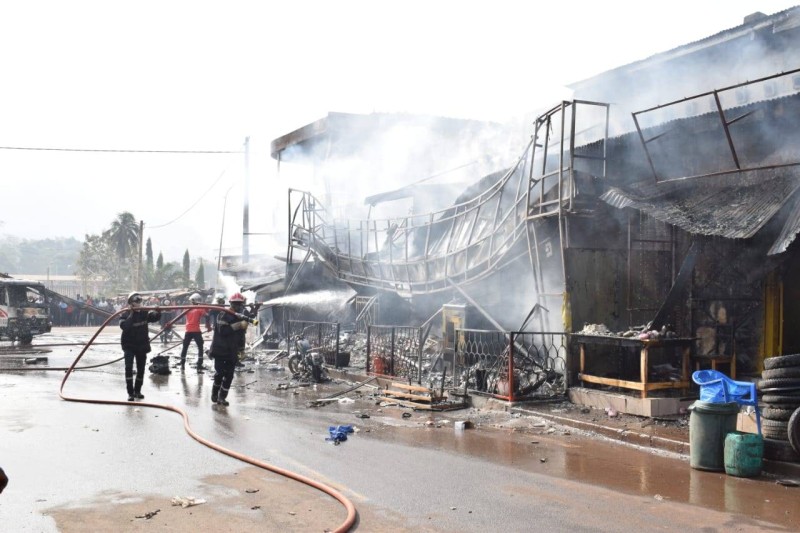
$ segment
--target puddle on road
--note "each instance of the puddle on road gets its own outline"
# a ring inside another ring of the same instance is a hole
[[[289,372],[270,371],[262,365],[253,373],[238,373],[230,393],[237,404],[260,413],[285,417],[315,417],[322,413],[339,416],[343,422],[358,425],[360,438],[380,439],[417,447],[433,448],[445,453],[455,453],[529,472],[589,484],[642,497],[690,504],[762,519],[795,530],[800,530],[799,512],[800,488],[778,486],[772,478],[747,479],[691,469],[686,458],[663,452],[644,451],[597,437],[590,437],[560,426],[534,427],[537,417],[510,418],[509,414],[468,411],[428,413],[390,406],[380,408],[367,387],[347,395],[354,403],[333,403],[318,407],[307,407],[308,401],[332,395],[351,387],[351,383],[341,382],[277,391],[277,383],[289,381]],[[183,398],[186,405],[196,406],[205,400],[213,380],[213,371],[202,375],[191,369],[182,373],[174,369],[170,376],[160,376],[148,373],[148,387]],[[110,360],[121,355],[117,346],[99,346],[89,351],[84,359]],[[55,349],[50,361],[69,362],[78,354],[82,346]],[[474,429],[454,430],[454,422],[469,418],[479,426]],[[49,342],[85,340],[76,335],[67,335]],[[356,413],[368,413],[370,418],[358,419]],[[116,336],[107,335],[104,341],[119,340]],[[403,418],[403,413],[411,413],[410,418]],[[122,378],[120,362],[117,369]],[[507,426],[496,429],[495,424]],[[206,360],[207,367],[214,364]]]

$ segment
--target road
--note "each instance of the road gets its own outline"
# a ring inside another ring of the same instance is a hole
[[[482,531],[795,531],[800,530],[800,488],[780,486],[771,478],[744,479],[689,469],[687,457],[641,450],[581,434],[534,417],[513,417],[505,413],[471,410],[430,414],[377,404],[372,390],[348,394],[346,402],[309,409],[307,402],[348,388],[344,381],[278,391],[277,384],[289,380],[287,373],[260,365],[236,376],[228,408],[210,405],[211,373],[199,374],[193,370],[158,376],[148,373],[143,391],[147,401],[175,405],[187,411],[193,430],[220,445],[329,484],[353,501],[359,514],[356,531]],[[2,531],[326,531],[342,523],[346,514],[338,502],[314,489],[217,453],[188,437],[178,414],[130,405],[101,405],[63,401],[57,394],[63,371],[0,371],[0,463],[11,479],[0,499]],[[124,400],[126,396],[121,362],[72,374],[64,393],[85,398]],[[0,368],[18,365],[22,357],[47,356],[49,367],[69,366],[81,349],[76,346],[46,346],[47,354],[0,354]],[[84,357],[80,365],[107,362],[120,356],[117,331],[110,331]],[[92,330],[65,328],[35,339],[35,346],[85,341]],[[358,430],[338,446],[326,441],[329,425],[354,424]],[[173,496],[202,498],[206,503],[185,508],[170,505]],[[476,424],[474,429],[455,431],[454,422],[467,418]]]

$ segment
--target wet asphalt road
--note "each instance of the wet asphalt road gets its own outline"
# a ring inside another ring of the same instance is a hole
[[[551,433],[538,420],[464,411],[430,415],[418,412],[403,420],[405,409],[377,406],[373,397],[349,395],[357,401],[308,409],[306,401],[348,388],[343,382],[277,392],[276,384],[288,379],[286,371],[269,371],[264,365],[237,375],[227,408],[210,405],[211,374],[188,370],[163,377],[147,373],[143,390],[147,401],[184,407],[196,432],[218,444],[330,484],[345,493],[370,519],[359,522],[359,531],[380,531],[390,523],[395,530],[457,531],[608,531],[657,530],[706,531],[752,530],[799,531],[800,490],[779,486],[771,478],[743,479],[690,469],[685,457],[639,451],[620,444],[585,437],[559,427]],[[197,494],[198,481],[211,475],[231,475],[245,465],[198,444],[187,435],[177,414],[129,405],[111,406],[66,402],[57,397],[63,371],[0,372],[0,463],[12,480],[0,499],[0,531],[58,531],[55,521],[44,513],[53,508],[90,506],[103,499],[121,503],[138,494],[205,496]],[[72,374],[64,393],[84,398],[126,400],[122,362]],[[53,346],[47,354],[0,354],[0,368],[18,364],[22,357],[47,356],[49,366],[69,366],[81,347]],[[37,345],[86,340],[91,330],[59,330],[34,340]],[[109,361],[122,355],[116,344],[95,346],[84,357],[81,366]],[[338,447],[324,441],[329,425],[355,424],[359,431]],[[452,421],[467,417],[479,423],[477,430],[454,431]],[[116,343],[116,330],[102,335],[98,341]],[[370,419],[356,418],[360,412],[369,413]],[[162,348],[154,342],[154,354]]]

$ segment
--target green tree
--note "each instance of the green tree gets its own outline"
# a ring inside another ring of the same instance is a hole
[[[195,284],[197,288],[201,289],[205,288],[205,282],[204,267],[202,257],[199,263],[200,263],[195,276]]]
[[[104,232],[103,237],[108,239],[118,259],[122,261],[134,257],[138,251],[139,237],[139,227],[133,214],[129,212],[123,212],[118,214],[116,219],[112,223],[110,228]]]
[[[86,235],[84,242],[77,261],[77,272],[83,281],[102,280],[106,282],[107,289],[116,292],[123,292],[129,285],[129,279],[119,278],[118,274],[121,270],[111,247],[109,240],[100,235]]]
[[[118,214],[116,219],[112,222],[111,227],[104,232],[102,236],[109,244],[115,257],[117,269],[113,277],[116,284],[127,278],[130,286],[133,282],[132,275],[138,265],[139,228],[134,216],[129,212],[123,212]]]
[[[154,269],[154,265],[152,244],[151,240],[149,236],[146,242],[146,246],[145,257],[146,255],[145,271],[152,273]]]
[[[164,266],[164,262],[163,255],[160,251],[156,262],[156,269],[159,270],[163,268]]]
[[[162,259],[162,263],[155,269],[152,284],[152,290],[163,289],[171,289],[176,288],[182,285],[183,278],[183,274],[177,262],[172,262],[164,264]]]
[[[188,249],[184,252],[183,261],[183,287],[189,287],[191,279],[190,268],[190,257]]]
[[[34,274],[41,275],[49,273],[53,275],[71,275],[78,271],[77,261],[84,243],[74,238],[39,239],[35,240],[21,239],[11,236],[0,237],[0,272],[15,274]]]

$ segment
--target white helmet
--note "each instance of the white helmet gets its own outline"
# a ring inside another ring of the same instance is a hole
[[[202,298],[200,294],[196,293],[194,293],[189,297],[189,301],[192,303],[197,304],[197,303],[201,302]]]

